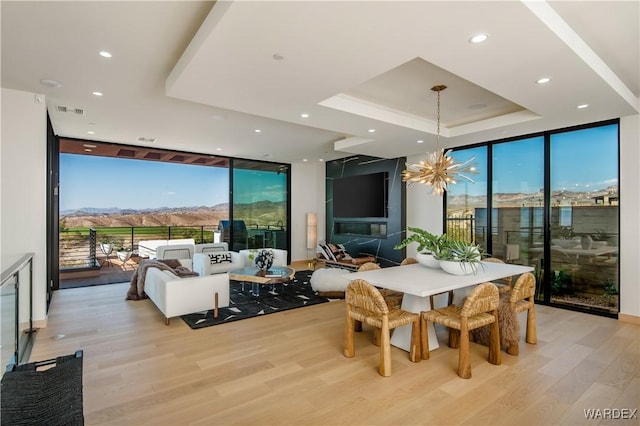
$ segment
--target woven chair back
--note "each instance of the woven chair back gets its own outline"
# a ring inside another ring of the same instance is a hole
[[[498,309],[499,303],[499,292],[497,287],[492,283],[487,282],[478,285],[470,293],[465,302],[460,313],[461,317],[470,317],[482,313],[492,311]]]
[[[378,264],[371,262],[367,262],[363,264],[358,268],[358,272],[380,269],[380,267]]]
[[[352,311],[367,316],[377,316],[384,315],[389,313],[389,309],[382,295],[375,287],[365,280],[359,279],[351,281],[347,288],[345,297],[346,303],[350,305]]]
[[[530,271],[519,276],[515,284],[511,293],[510,302],[515,303],[528,298],[535,294],[536,285],[535,281],[535,277]]]

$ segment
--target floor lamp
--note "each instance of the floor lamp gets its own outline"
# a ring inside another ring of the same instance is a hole
[[[307,250],[315,250],[317,243],[317,213],[306,213],[307,239]],[[310,259],[308,261],[308,268],[315,270],[315,255]]]

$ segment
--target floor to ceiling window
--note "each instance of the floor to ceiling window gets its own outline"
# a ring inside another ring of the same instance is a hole
[[[564,304],[608,311],[613,309],[617,312],[618,288],[618,124],[603,126],[550,134],[550,240],[551,244],[549,268],[550,278],[550,302],[558,304]]]
[[[139,250],[141,241],[191,239],[197,244],[221,241],[227,241],[232,250],[268,247],[288,249],[290,238],[288,233],[290,173],[288,164],[262,162],[107,143],[60,138],[55,154],[59,161],[51,168],[59,178],[56,184],[60,194],[54,221],[58,226],[52,246],[58,249],[54,260],[60,272],[52,275],[53,289],[64,287],[126,281],[144,255]]]
[[[233,172],[232,181],[232,198],[231,221],[222,224],[223,228],[223,239],[230,242],[230,246],[232,250],[250,249],[268,247],[288,250],[288,220],[290,216],[289,199],[289,169],[286,165],[246,160],[232,160],[232,167]]]
[[[456,162],[465,162],[473,158],[475,163],[483,166],[476,168],[479,174],[469,175],[476,183],[461,179],[458,184],[450,185],[447,192],[447,217],[445,229],[447,234],[466,241],[474,241],[486,248],[490,233],[489,227],[489,219],[487,215],[487,169],[484,165],[487,161],[487,146],[476,147],[455,151]]]
[[[475,156],[480,176],[476,184],[465,183],[453,185],[446,195],[446,232],[457,235],[467,226],[475,230],[470,236],[490,254],[507,262],[534,266],[537,282],[536,299],[544,303],[608,315],[617,315],[619,305],[618,254],[619,213],[618,208],[618,122],[614,121],[603,124],[546,133],[532,137],[491,143],[455,150],[453,154],[459,162]]]

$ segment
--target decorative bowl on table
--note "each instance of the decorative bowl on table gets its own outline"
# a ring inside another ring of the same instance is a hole
[[[416,255],[416,259],[420,264],[430,268],[440,268],[440,260],[435,259],[434,255],[429,253],[417,253]]]
[[[446,272],[453,275],[464,275],[475,274],[479,266],[479,262],[475,264],[470,262],[464,262],[445,260],[440,260],[440,267]]]

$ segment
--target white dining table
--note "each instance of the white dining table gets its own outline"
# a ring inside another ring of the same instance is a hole
[[[429,296],[476,285],[484,282],[488,282],[533,271],[533,267],[520,265],[485,262],[481,262],[476,272],[466,275],[456,275],[450,274],[441,269],[431,268],[418,264],[390,267],[360,272],[345,274],[344,277],[350,280],[363,279],[375,286],[392,290],[403,292],[402,309],[417,313],[431,309]],[[395,328],[391,340],[391,344],[404,350],[409,351],[411,336],[411,325]],[[429,323],[429,350],[438,349],[438,342],[433,324]]]

